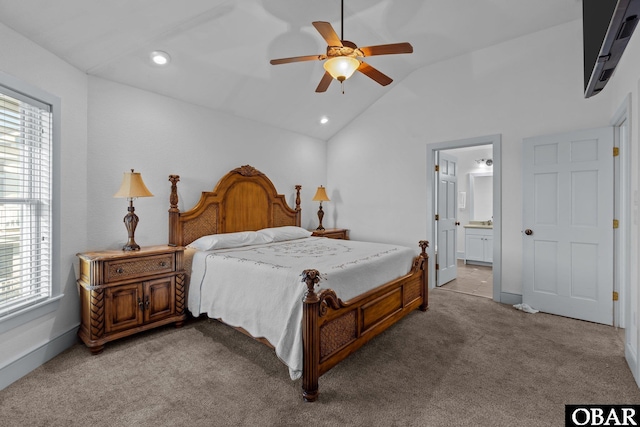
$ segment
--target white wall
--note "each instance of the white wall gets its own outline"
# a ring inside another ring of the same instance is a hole
[[[302,226],[315,229],[317,206],[310,201],[318,185],[326,183],[326,142],[261,124],[91,76],[89,82],[88,195],[88,227],[87,244],[77,251],[89,250],[118,249],[127,242],[127,232],[123,223],[128,204],[127,200],[112,198],[120,185],[123,173],[133,168],[141,173],[145,184],[155,197],[135,199],[134,206],[140,219],[135,235],[136,242],[140,245],[166,244],[168,240],[168,217],[170,184],[167,175],[180,174],[178,186],[181,211],[194,207],[202,191],[211,191],[219,179],[230,170],[248,163],[266,174],[273,182],[279,192],[286,195],[288,204],[295,206],[295,184],[302,184]]]
[[[611,97],[604,92],[586,101],[583,96],[582,26],[579,20],[419,69],[401,82],[396,82],[389,92],[345,129],[328,142],[328,188],[341,195],[338,201],[328,206],[327,217],[336,219],[335,225],[351,229],[351,238],[398,243],[417,248],[417,241],[425,238],[432,228],[426,211],[426,144],[497,134],[502,134],[502,250],[503,256],[502,291],[521,295],[522,246],[521,150],[522,139],[526,137],[609,125]]]
[[[86,246],[87,206],[87,171],[86,154],[87,126],[86,122],[87,108],[87,79],[84,74],[0,23],[0,71],[10,75],[29,85],[61,98],[61,131],[60,146],[56,148],[60,153],[60,164],[54,164],[54,174],[59,176],[61,200],[54,200],[54,210],[59,209],[60,214],[54,224],[61,238],[53,240],[53,251],[59,256],[61,265],[54,270],[53,286],[63,292],[64,296],[56,311],[0,334],[0,389],[4,381],[4,374],[18,375],[24,367],[19,360],[28,360],[41,363],[56,354],[47,353],[46,345],[66,334],[72,341],[79,322],[79,307],[74,268],[78,249]]]

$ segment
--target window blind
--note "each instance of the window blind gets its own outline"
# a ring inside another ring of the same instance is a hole
[[[51,203],[52,181],[51,170],[52,150],[52,115],[50,106],[0,85],[0,317],[47,299],[51,296]]]

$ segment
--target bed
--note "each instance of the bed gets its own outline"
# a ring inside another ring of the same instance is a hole
[[[319,377],[377,335],[414,310],[426,311],[428,307],[428,269],[427,241],[419,241],[420,253],[393,245],[379,245],[309,236],[301,227],[300,185],[295,185],[295,208],[290,208],[284,196],[278,193],[270,179],[252,166],[246,165],[230,171],[217,184],[213,191],[203,191],[198,202],[191,210],[181,212],[178,208],[178,175],[170,175],[169,245],[188,246],[189,262],[188,307],[194,316],[204,314],[222,321],[275,349],[277,355],[288,367],[292,378],[302,377],[302,398],[309,402],[317,400]],[[210,242],[210,236],[223,237],[250,236],[252,244],[209,249],[200,242]],[[266,326],[265,318],[274,319],[274,326]],[[342,254],[352,257],[331,261],[334,257]],[[221,287],[225,282],[234,282],[231,289]],[[289,240],[288,230],[297,235]],[[193,245],[202,249],[192,253]],[[283,232],[288,238],[279,240]]]

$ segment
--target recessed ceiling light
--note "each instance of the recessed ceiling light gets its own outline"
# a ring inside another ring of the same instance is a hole
[[[171,58],[170,58],[169,54],[163,51],[153,51],[150,56],[151,57],[151,61],[156,65],[166,65],[170,62]]]
[[[324,116],[320,119],[320,123],[323,124],[329,123],[327,122],[329,121],[328,117]]]

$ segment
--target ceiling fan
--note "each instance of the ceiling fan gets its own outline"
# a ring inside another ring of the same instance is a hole
[[[385,86],[391,83],[392,79],[375,68],[358,58],[379,55],[413,53],[413,47],[409,42],[361,47],[360,49],[355,43],[345,40],[337,34],[329,22],[316,21],[312,23],[328,44],[326,54],[311,55],[277,59],[269,61],[273,65],[314,60],[328,60],[323,64],[325,72],[315,92],[325,92],[333,79],[343,82],[350,77],[356,71],[363,73],[381,85]],[[344,1],[341,0],[341,35],[344,35]]]

